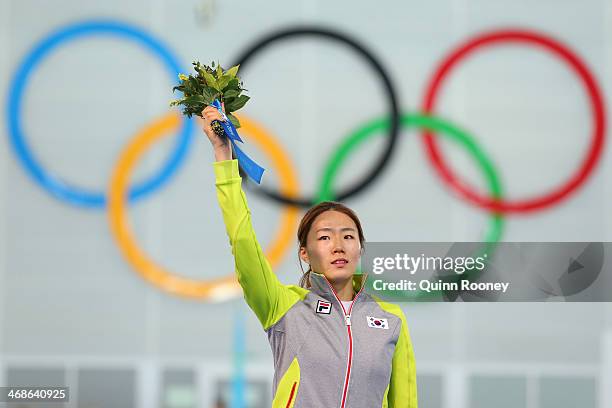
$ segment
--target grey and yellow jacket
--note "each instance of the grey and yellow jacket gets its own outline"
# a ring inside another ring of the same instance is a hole
[[[217,194],[235,261],[236,273],[247,303],[257,316],[268,336],[274,359],[273,407],[328,408],[358,408],[362,407],[417,408],[417,391],[414,355],[405,316],[398,306],[380,301],[364,291],[360,275],[355,275],[353,285],[357,293],[348,310],[344,309],[333,288],[322,274],[310,273],[311,288],[306,289],[293,285],[282,285],[273,272],[256,239],[236,160],[214,162]]]

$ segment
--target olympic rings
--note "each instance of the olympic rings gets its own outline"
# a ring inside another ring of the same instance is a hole
[[[587,155],[579,169],[572,178],[560,187],[539,197],[526,200],[507,201],[485,197],[476,192],[466,183],[460,180],[443,161],[436,142],[429,131],[424,132],[424,139],[427,153],[435,168],[444,181],[463,197],[480,207],[499,212],[507,212],[522,213],[539,210],[557,203],[568,197],[572,193],[583,183],[592,172],[600,158],[603,148],[606,127],[604,102],[599,88],[593,75],[579,57],[564,45],[551,38],[539,33],[521,30],[510,30],[486,33],[469,40],[447,56],[440,64],[428,84],[423,103],[423,113],[432,114],[438,93],[445,79],[453,67],[464,59],[472,52],[482,47],[500,43],[522,43],[543,48],[558,57],[570,67],[579,77],[586,89],[589,98],[594,126],[592,138],[592,144]]]
[[[232,65],[240,65],[242,73],[256,53],[275,42],[305,36],[312,36],[335,41],[347,46],[364,59],[380,78],[387,96],[389,113],[391,120],[387,142],[384,152],[369,172],[353,186],[342,192],[336,194],[338,200],[342,201],[362,191],[372,183],[382,172],[390,160],[398,135],[400,116],[396,94],[391,79],[383,67],[369,50],[357,41],[345,34],[325,28],[309,26],[291,28],[277,31],[267,35],[246,48]],[[271,191],[262,186],[258,186],[254,191],[281,203],[292,205],[298,205],[302,207],[310,207],[316,202],[316,198],[297,198],[289,197],[283,194]]]
[[[390,116],[370,122],[343,141],[327,166],[317,197],[345,200],[362,191],[379,176],[392,155],[400,125],[424,128],[423,137],[428,155],[442,179],[467,200],[491,212],[492,218],[486,240],[492,246],[500,239],[503,223],[502,214],[535,211],[553,205],[570,196],[590,175],[600,159],[605,138],[606,122],[603,95],[595,79],[584,63],[564,45],[542,34],[521,30],[509,30],[489,32],[469,40],[445,58],[430,79],[422,104],[423,114],[400,116],[396,94],[387,72],[365,47],[345,34],[317,27],[302,26],[276,31],[247,48],[238,59],[243,70],[254,54],[276,41],[305,36],[312,36],[339,42],[363,57],[381,79],[387,96]],[[504,201],[492,166],[465,132],[431,116],[444,81],[452,68],[478,48],[507,42],[525,44],[543,48],[567,63],[585,87],[588,95],[594,125],[591,148],[577,172],[562,186],[544,195],[521,201]],[[126,201],[133,202],[163,185],[178,168],[190,145],[193,121],[183,119],[176,145],[162,169],[145,181],[128,190],[128,180],[135,163],[148,148],[165,134],[178,128],[180,120],[176,115],[168,114],[145,128],[130,142],[121,156],[108,189],[108,218],[112,232],[128,262],[147,280],[167,292],[190,298],[222,299],[240,292],[234,275],[206,281],[182,278],[153,263],[138,247],[127,224]],[[6,112],[10,142],[21,164],[32,179],[55,197],[77,206],[102,208],[106,205],[106,195],[71,186],[47,171],[38,163],[25,139],[21,121],[23,96],[33,71],[54,49],[66,42],[95,35],[108,35],[123,38],[142,46],[160,58],[174,81],[180,69],[175,57],[160,41],[130,24],[109,20],[93,20],[73,24],[60,28],[35,45],[18,66],[8,93]],[[285,153],[263,128],[242,117],[242,131],[251,136],[270,157],[281,178],[279,193],[260,188],[255,191],[278,202],[291,205],[283,210],[277,237],[270,245],[266,254],[272,265],[279,262],[287,248],[297,223],[299,208],[312,205],[316,200],[298,196],[297,177]],[[385,150],[369,173],[356,184],[336,194],[332,190],[333,178],[349,151],[380,129],[388,130],[389,134]],[[455,176],[443,161],[433,136],[434,132],[440,132],[462,143],[477,161],[488,179],[490,197],[479,194]]]
[[[473,137],[463,130],[441,119],[417,114],[406,114],[401,117],[401,124],[408,128],[417,127],[432,131],[440,132],[444,135],[461,144],[475,160],[486,177],[492,195],[499,200],[502,196],[502,190],[495,168],[475,142]],[[333,200],[332,190],[334,178],[351,151],[356,149],[359,145],[389,126],[388,120],[383,118],[372,120],[351,133],[338,147],[327,162],[318,194],[320,201]],[[504,223],[503,214],[492,214],[489,231],[485,236],[486,247],[489,251],[501,238]],[[394,297],[406,300],[422,300],[440,295],[436,290],[428,293],[419,291],[409,294],[390,292]]]
[[[179,126],[179,116],[174,113],[170,113],[154,122],[135,136],[122,152],[114,170],[108,192],[109,201],[108,210],[108,219],[112,233],[123,255],[131,266],[147,281],[166,292],[188,298],[205,299],[216,301],[224,300],[241,292],[234,273],[225,277],[208,280],[196,280],[178,276],[158,265],[143,252],[136,243],[128,223],[125,203],[126,189],[133,169],[138,159],[155,143]],[[298,191],[298,184],[295,171],[286,157],[286,153],[282,149],[263,129],[247,118],[240,117],[243,132],[249,135],[268,154],[280,177],[281,191],[289,196],[296,195]],[[267,257],[272,265],[278,263],[291,242],[291,236],[297,225],[299,209],[293,205],[283,209],[281,226],[267,253]]]
[[[55,49],[63,43],[90,36],[103,34],[124,38],[142,46],[160,58],[174,82],[180,69],[176,58],[163,43],[135,26],[115,21],[105,20],[92,20],[66,26],[56,31],[35,46],[22,61],[14,75],[9,92],[7,104],[8,132],[12,146],[20,162],[34,181],[55,197],[74,205],[88,207],[104,207],[106,200],[104,193],[96,193],[86,189],[71,186],[56,176],[45,170],[35,157],[26,141],[21,121],[22,111],[22,99],[29,79],[34,69]],[[190,120],[184,119],[174,152],[169,157],[163,168],[149,179],[130,190],[130,201],[138,199],[152,192],[164,184],[178,167],[184,157],[191,140],[190,136],[193,125]]]

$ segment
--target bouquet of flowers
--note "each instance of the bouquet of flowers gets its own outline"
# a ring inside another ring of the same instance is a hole
[[[232,113],[242,108],[251,97],[241,94],[244,90],[243,83],[237,75],[239,65],[234,66],[227,70],[223,69],[219,63],[212,62],[211,66],[203,65],[197,61],[192,62],[196,74],[179,74],[180,84],[172,88],[174,93],[177,89],[183,93],[183,97],[170,102],[170,106],[183,106],[183,114],[189,117],[193,115],[201,116],[201,112],[206,106],[213,105],[217,101],[224,104],[225,114],[236,129],[240,127],[239,121]],[[213,130],[220,136],[225,136],[224,128],[215,120],[211,125]]]

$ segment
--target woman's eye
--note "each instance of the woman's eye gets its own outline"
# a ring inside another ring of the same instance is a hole
[[[352,239],[355,237],[352,235],[346,235],[345,238],[349,238]]]
[[[319,240],[327,239],[330,237],[326,236],[322,236],[317,239]]]

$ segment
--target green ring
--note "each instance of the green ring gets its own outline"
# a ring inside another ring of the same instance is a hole
[[[463,130],[441,119],[429,116],[417,114],[404,114],[401,118],[401,124],[407,128],[417,128],[435,131],[436,135],[441,134],[461,144],[475,160],[486,177],[490,193],[495,198],[502,198],[502,191],[497,173],[489,160],[475,142],[473,137]],[[318,202],[334,200],[332,184],[342,165],[351,151],[370,138],[375,135],[379,135],[389,127],[389,121],[385,118],[370,121],[349,135],[338,147],[326,164],[318,194]],[[501,238],[504,223],[503,214],[497,213],[492,213],[489,230],[483,242],[487,242],[486,250],[492,249]],[[420,300],[436,296],[441,296],[441,291],[422,292],[417,290],[413,296],[402,295],[393,296],[405,300]]]

